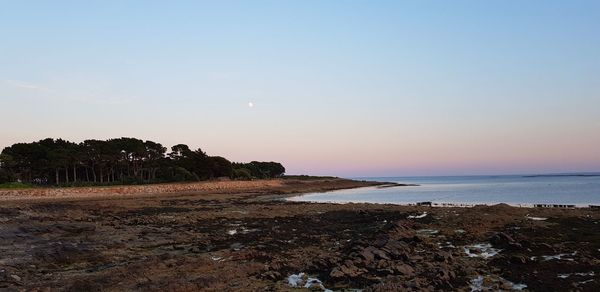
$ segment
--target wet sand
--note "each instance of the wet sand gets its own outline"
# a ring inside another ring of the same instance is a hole
[[[600,287],[600,211],[588,209],[557,209],[519,208],[502,205],[458,208],[364,204],[325,204],[288,202],[280,199],[291,194],[374,185],[370,183],[335,179],[256,181],[230,188],[209,183],[194,186],[156,185],[151,190],[137,191],[123,187],[99,191],[60,190],[61,195],[46,194],[42,196],[21,191],[19,200],[4,193],[0,209],[0,290],[60,290],[83,291],[105,290],[174,291],[296,291],[289,283],[304,286],[310,276],[313,289],[363,289],[367,291],[440,290],[502,289],[599,291]],[[306,273],[297,278],[289,276]]]

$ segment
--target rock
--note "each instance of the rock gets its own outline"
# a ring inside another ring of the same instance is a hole
[[[415,236],[415,233],[413,229],[409,227],[404,224],[399,222],[395,226],[390,234],[396,239],[403,240],[409,240]]]
[[[237,243],[234,243],[230,245],[230,249],[236,251],[240,250],[245,247],[244,246],[242,243],[235,242]]]
[[[516,264],[526,264],[527,262],[527,258],[525,256],[521,255],[512,255],[509,260],[511,263]]]
[[[362,256],[367,264],[373,261],[374,261],[375,257],[376,256],[372,253],[370,248],[369,247],[364,249],[360,252],[360,256]]]
[[[325,258],[316,258],[318,259],[314,259],[308,266],[310,268],[316,270],[321,270],[330,266],[327,262],[331,261]],[[259,257],[263,258],[267,258],[270,256],[267,254],[261,254],[258,256],[253,256],[254,258]]]
[[[496,234],[489,238],[490,243],[495,247],[497,248],[513,250],[517,250],[522,248],[521,244],[517,242],[510,236],[505,233],[501,232],[500,233],[496,233]]]
[[[101,259],[102,255],[96,251],[82,244],[75,244],[69,243],[55,242],[43,248],[36,249],[33,253],[34,258],[49,265],[65,265],[74,263],[82,259],[86,259],[88,261],[95,261]]]
[[[532,244],[530,241],[526,240],[523,240],[519,242],[521,243],[520,244],[525,248],[529,248],[533,245]]]
[[[379,258],[381,259],[390,260],[390,258],[386,252],[382,250],[374,248],[370,251]]]
[[[397,291],[406,291],[400,283],[379,283],[371,286],[364,290],[367,292],[378,292]]]
[[[90,232],[95,231],[96,227],[95,225],[91,224],[59,224],[55,227],[66,232],[77,234],[85,232]]]
[[[381,260],[379,260],[376,267],[379,269],[383,269],[391,267],[390,266],[391,261]]]
[[[333,278],[338,278],[347,277],[351,278],[356,277],[368,271],[365,271],[367,270],[356,267],[351,261],[345,261],[344,265],[335,268],[330,272],[330,276]]]
[[[409,260],[412,262],[418,262],[423,260],[423,257],[419,255],[413,255],[409,257]]]
[[[451,280],[455,278],[455,274],[447,265],[443,264],[438,264],[429,269],[428,273],[427,273],[431,280],[437,285],[444,286],[448,286]]]
[[[17,275],[13,274],[9,276],[11,277],[11,278],[18,282],[22,281],[21,280],[21,277]]]
[[[438,273],[438,278],[444,280],[444,281],[448,281],[454,278],[455,278],[455,273],[452,271],[448,270],[448,268],[447,267],[443,267],[445,268],[439,270]]]
[[[414,273],[414,269],[410,266],[406,264],[399,264],[394,266],[394,270],[403,275],[408,276],[412,276]]]
[[[390,260],[390,258],[388,254],[384,251],[373,246],[369,246],[360,251],[359,255],[363,258],[364,258],[365,263],[369,264],[373,262],[376,259],[381,259]]]
[[[506,233],[501,232],[495,234],[491,237],[489,239],[490,243],[496,247],[498,247],[502,248],[509,244],[510,243],[515,241],[512,237],[506,234]]]
[[[599,264],[599,261],[595,259],[591,258],[590,258],[583,256],[578,262],[581,264],[585,265],[594,266]]]
[[[514,242],[515,243],[510,243],[507,248],[509,250],[519,250],[523,249],[522,245],[520,243]]]
[[[394,241],[389,241],[385,246],[381,248],[381,250],[386,251],[389,256],[394,259],[408,260],[408,252],[409,248],[405,242],[393,240]]]
[[[267,271],[261,275],[263,278],[268,279],[275,281],[281,278],[281,274],[279,272],[275,271]]]
[[[390,274],[394,274],[394,271],[391,269],[379,269],[377,270],[378,274],[388,275]]]
[[[452,255],[448,252],[441,251],[436,253],[435,252],[434,259],[435,260],[439,262],[446,262],[444,263],[451,262],[452,260]]]
[[[384,234],[380,235],[379,235],[374,242],[373,245],[378,248],[381,248],[387,244],[389,240],[389,236]]]
[[[330,277],[335,278],[340,278],[344,277],[345,274],[341,271],[339,267],[335,267],[330,273]]]
[[[358,268],[357,268],[353,265],[344,265],[340,267],[341,270],[346,276],[353,277],[358,275]]]
[[[500,288],[505,291],[509,291],[513,290],[513,285],[511,283],[503,282],[505,283],[501,283]]]
[[[411,280],[405,283],[406,288],[408,288],[414,290],[419,290],[419,289],[421,286],[422,279],[411,279]]]
[[[535,245],[535,249],[538,251],[545,253],[549,253],[553,254],[556,253],[556,250],[550,245],[546,243],[539,243]]]

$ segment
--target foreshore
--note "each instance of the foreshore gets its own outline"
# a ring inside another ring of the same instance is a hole
[[[0,190],[0,290],[64,290],[83,291],[106,290],[181,291],[293,291],[305,286],[320,290],[362,289],[366,291],[416,291],[489,289],[566,290],[597,291],[600,287],[600,212],[591,209],[520,208],[501,205],[466,208],[392,205],[386,204],[340,204],[291,202],[279,199],[295,194],[379,185],[379,183],[328,178],[284,179],[242,182],[215,182],[118,187],[46,189]]]
[[[372,186],[397,186],[399,184],[348,180],[349,179],[307,177],[303,179],[275,179],[244,181],[213,181],[157,184],[83,187],[47,187],[16,189],[0,189],[0,201],[49,200],[57,200],[119,198],[144,197],[193,194],[198,195],[219,195],[251,193],[256,195],[263,194],[284,195],[311,192],[320,192],[333,190]]]

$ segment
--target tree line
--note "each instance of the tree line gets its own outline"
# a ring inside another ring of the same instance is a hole
[[[282,176],[286,169],[278,162],[267,162],[233,163],[221,156],[210,156],[200,149],[194,150],[183,144],[174,145],[167,154],[167,148],[159,143],[132,138],[120,138],[105,140],[86,140],[80,143],[75,143],[60,139],[47,138],[36,142],[28,143],[17,143],[3,149],[0,155],[0,183],[11,182],[21,182],[40,185],[77,185],[130,184],[189,181],[199,181],[226,177],[232,179],[274,178]]]

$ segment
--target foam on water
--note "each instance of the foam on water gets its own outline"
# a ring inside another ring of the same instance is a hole
[[[585,273],[579,272],[581,273],[574,273],[558,274],[557,277],[560,278],[565,279],[570,277],[572,276],[589,277],[587,276],[591,277],[595,276],[595,272],[594,271],[590,271],[590,272]]]
[[[406,218],[411,219],[420,219],[426,217],[428,215],[427,212],[422,213],[424,214],[416,215],[410,215]]]
[[[515,290],[520,291],[528,287],[526,284],[518,283],[514,283],[503,278],[502,277],[490,275],[491,276],[485,276],[478,275],[470,280],[470,284],[471,292],[487,291],[491,291],[496,290],[492,286],[493,283],[500,284],[505,287],[511,290]]]
[[[526,219],[537,221],[544,221],[548,219],[549,218],[540,217],[536,217],[526,216]]]
[[[464,249],[465,254],[469,257],[478,257],[486,259],[493,257],[498,254],[501,250],[499,249],[493,248],[491,244],[487,243],[479,243],[481,244],[476,244],[468,246],[465,246]]]
[[[316,278],[308,277],[308,275],[304,273],[297,274],[293,274],[288,277],[288,286],[295,288],[301,288],[301,287],[309,289],[314,289],[316,288],[324,291],[325,292],[332,292],[332,290],[326,289],[320,280]]]
[[[569,254],[567,253],[560,254],[554,255],[543,255],[542,258],[544,261],[557,260],[561,260],[574,261],[574,259],[570,258],[566,258],[570,256],[571,257],[575,256],[577,253],[577,251],[574,252]]]

